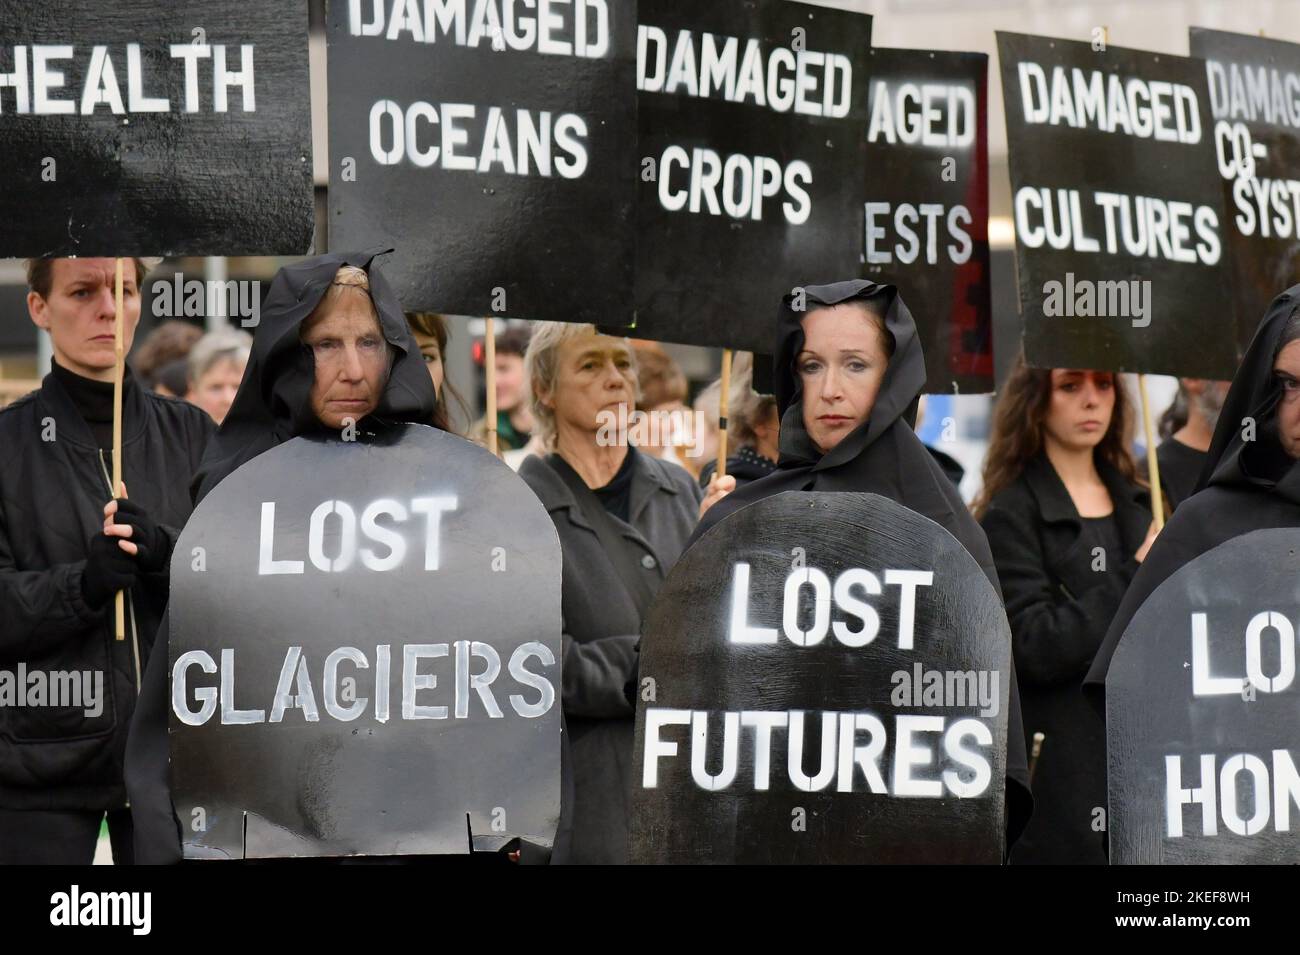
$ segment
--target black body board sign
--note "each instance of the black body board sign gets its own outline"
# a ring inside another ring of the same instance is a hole
[[[6,183],[0,194],[0,257],[87,256],[298,255],[310,250],[314,228],[307,4],[280,0],[119,0],[110,7],[84,0],[0,0],[0,140],[5,146]]]
[[[1000,862],[1003,844],[1010,632],[1000,601],[984,573],[956,539],[929,520],[879,495],[852,493],[786,492],[743,507],[706,533],[674,566],[644,621],[634,760],[630,848],[633,861],[679,863]]]
[[[753,0],[743,3],[701,3],[696,0],[640,0],[637,85],[640,161],[653,164],[653,177],[643,172],[638,183],[635,336],[662,341],[769,352],[781,297],[798,285],[820,284],[856,277],[861,269],[869,16],[781,0]]]
[[[1108,46],[1099,52],[1088,43],[1000,32],[997,36],[1002,79],[1016,237],[1016,259],[1025,356],[1030,365],[1229,379],[1237,365],[1232,312],[1221,307],[1230,278],[1221,185],[1216,167],[1204,64],[1192,59]]]
[[[1191,27],[1189,41],[1191,56],[1205,60],[1217,161],[1222,179],[1228,225],[1226,229],[1233,277],[1231,300],[1236,308],[1238,345],[1243,353],[1274,297],[1300,280],[1300,45],[1278,40]]]
[[[395,245],[384,269],[405,307],[453,313],[595,323],[623,329],[631,324],[637,162],[635,73],[637,3],[632,0],[583,0],[550,6],[540,20],[532,5],[515,4],[515,20],[501,24],[497,3],[451,4],[451,19],[423,18],[434,5],[384,3],[331,3],[327,16],[330,138],[329,241],[331,248]]]
[[[927,365],[926,393],[980,393],[993,391],[992,313],[988,237],[987,58],[986,54],[875,48],[866,61],[870,85],[862,277],[898,286],[917,321]]]
[[[1300,856],[1300,685],[1296,681],[1296,627],[1300,612],[1300,533],[1293,529],[1265,529],[1239,536],[1194,559],[1161,584],[1137,611],[1117,648],[1106,681],[1110,858],[1117,864],[1239,864],[1294,863]]]
[[[220,483],[197,507],[178,541],[172,567],[169,656],[172,791],[186,858],[454,854],[497,849],[513,838],[549,848],[558,822],[560,778],[560,548],[551,520],[520,479],[490,453],[462,439],[421,425],[403,425],[369,442],[296,438],[254,458]]]

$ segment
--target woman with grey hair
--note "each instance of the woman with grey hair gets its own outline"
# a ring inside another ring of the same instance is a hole
[[[563,680],[566,804],[553,862],[626,863],[635,708],[632,693],[641,620],[697,523],[702,492],[683,467],[635,450],[627,441],[627,426],[637,399],[637,374],[633,352],[627,339],[599,334],[592,325],[541,322],[535,329],[525,357],[534,421],[549,454],[526,459],[518,470],[550,514],[562,544]]]
[[[221,424],[229,410],[237,393],[251,352],[253,337],[246,332],[229,327],[223,327],[207,333],[198,340],[190,351],[187,360],[187,377],[188,389],[186,399],[208,413],[217,425]]]

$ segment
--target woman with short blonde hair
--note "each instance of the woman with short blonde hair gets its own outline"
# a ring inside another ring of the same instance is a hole
[[[556,423],[554,409],[541,399],[540,395],[554,393],[559,372],[560,351],[566,344],[598,334],[594,325],[557,322],[542,322],[535,325],[525,356],[525,367],[528,384],[530,406],[536,425],[535,431],[548,451],[553,450],[556,437]],[[628,345],[628,352],[632,369],[633,402],[639,399],[639,387],[636,382],[635,367],[635,354]]]
[[[623,425],[636,407],[637,381],[635,359],[627,339],[600,334],[592,325],[541,323],[535,328],[525,359],[536,430],[550,454],[525,458],[518,471],[547,509],[559,536],[563,551],[562,614],[564,740],[575,794],[566,804],[553,860],[584,863],[627,862],[627,794],[631,786],[636,651],[643,616],[696,524],[701,491],[684,468],[632,448]]]

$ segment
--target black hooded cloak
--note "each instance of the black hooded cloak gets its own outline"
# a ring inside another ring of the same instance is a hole
[[[318,256],[281,269],[275,276],[262,308],[250,356],[238,393],[215,439],[211,441],[191,489],[196,505],[217,483],[247,461],[293,437],[326,430],[311,410],[309,396],[314,380],[313,354],[300,341],[301,325],[321,301],[341,266],[354,266],[366,270],[381,329],[389,346],[390,366],[388,380],[376,410],[357,425],[359,435],[396,422],[430,423],[436,403],[432,382],[395,293],[372,263],[380,250],[359,253],[338,253]]]
[[[795,311],[791,294],[783,298],[778,324],[778,339],[773,366],[780,419],[780,455],[776,471],[734,491],[710,508],[696,529],[691,543],[729,514],[757,500],[786,491],[841,491],[874,493],[887,497],[939,524],[962,544],[983,570],[1000,598],[1001,591],[987,539],[942,467],[914,432],[917,406],[927,378],[922,347],[914,319],[895,287],[861,279],[804,288],[805,310]],[[869,418],[824,455],[819,452],[804,427],[802,415],[802,384],[794,365],[804,343],[803,318],[811,308],[868,299],[884,304],[885,324],[895,347]],[[1024,829],[1032,808],[1019,695],[1013,661],[1010,673],[1007,770],[1008,849]]]
[[[1286,321],[1300,308],[1300,284],[1275,297],[1256,332],[1231,385],[1194,494],[1180,504],[1151,547],[1119,607],[1084,683],[1084,690],[1099,708],[1103,705],[1105,679],[1116,647],[1137,610],[1158,586],[1188,562],[1230,539],[1263,528],[1300,527],[1300,469],[1283,449],[1278,439],[1276,413],[1282,393],[1272,367]],[[1246,440],[1244,422],[1248,417],[1256,423],[1253,440]]]
[[[300,326],[320,303],[340,267],[348,264],[366,270],[381,329],[389,346],[390,370],[378,407],[356,425],[358,441],[364,441],[392,425],[406,422],[428,424],[437,402],[432,383],[397,298],[372,261],[381,251],[336,253],[314,257],[279,270],[264,301],[250,357],[237,395],[218,433],[210,442],[191,487],[195,504],[236,468],[283,442],[301,435],[328,432],[311,410],[309,397],[315,374],[313,355],[300,341]],[[168,617],[164,615],[144,676],[127,743],[125,781],[134,824],[136,861],[142,864],[174,863],[181,860],[179,831],[171,800],[168,728]]]

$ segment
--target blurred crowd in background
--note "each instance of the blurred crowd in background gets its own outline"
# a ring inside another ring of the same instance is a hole
[[[642,428],[632,430],[637,447],[684,467],[705,487],[716,468],[719,445],[720,351],[633,339],[640,394],[636,410],[644,414]],[[139,380],[158,394],[185,399],[203,409],[219,426],[234,400],[249,356],[253,335],[231,323],[206,332],[201,324],[183,319],[165,319],[139,338],[128,359]],[[439,396],[438,427],[488,446],[487,417],[474,411],[486,407],[486,349],[479,320],[414,311],[406,315]],[[969,502],[977,498],[994,409],[993,395],[925,396],[915,426]],[[779,425],[776,398],[753,388],[754,355],[740,351],[733,362],[728,407],[728,472],[743,482],[763,476],[777,466]],[[533,322],[499,319],[495,338],[495,382],[498,450],[516,471],[526,455],[546,453],[534,431],[524,359]],[[1183,449],[1205,450],[1226,385],[1150,376],[1149,391],[1159,423],[1158,438],[1175,459]],[[469,381],[455,381],[447,368],[448,348],[461,336],[468,337],[473,373]],[[1143,431],[1136,425],[1129,436],[1131,452],[1140,459],[1146,455]],[[14,382],[16,388],[0,389],[0,405],[21,395],[32,382]],[[686,358],[695,375],[688,375],[675,354]],[[1133,384],[1120,375],[1122,386],[1134,397]]]

